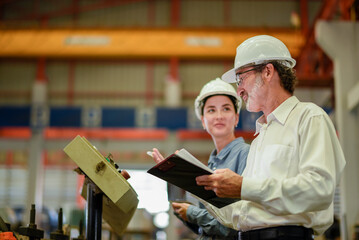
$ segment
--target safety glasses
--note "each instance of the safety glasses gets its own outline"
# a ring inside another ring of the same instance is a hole
[[[256,70],[257,70],[263,67],[265,65],[263,64],[259,64],[261,65],[257,65],[253,67],[253,68],[243,72],[239,72],[235,74],[235,78],[237,86],[241,86],[243,83],[243,82],[248,74],[247,74],[243,76],[243,74]]]

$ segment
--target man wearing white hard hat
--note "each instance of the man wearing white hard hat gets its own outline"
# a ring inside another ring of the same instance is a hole
[[[235,88],[230,84],[223,81],[218,78],[205,84],[196,99],[194,103],[195,112],[197,117],[202,123],[203,128],[211,135],[215,148],[212,152],[208,161],[208,166],[213,170],[220,168],[227,168],[241,175],[246,165],[246,160],[249,150],[249,146],[242,137],[235,138],[235,128],[238,124],[241,105],[241,99],[237,96]],[[222,239],[232,240],[237,239],[238,231],[221,225],[203,206],[199,207],[185,203],[172,202],[172,206],[176,215],[192,230],[199,235],[198,239],[205,240],[224,240]],[[159,153],[158,149],[154,148],[152,154],[154,160],[158,163],[163,160],[163,156]]]
[[[241,200],[224,208],[218,209],[208,203],[204,203],[212,214],[225,225],[239,230],[239,239],[313,239],[313,235],[320,235],[333,223],[333,196],[346,162],[333,125],[329,117],[321,108],[314,104],[301,102],[293,95],[296,78],[293,68],[296,62],[291,56],[285,44],[278,39],[267,35],[251,37],[238,46],[233,69],[225,73],[222,77],[224,81],[237,84],[237,94],[242,97],[246,105],[247,110],[251,112],[260,112],[264,113],[256,122],[256,137],[252,142],[247,160],[247,166],[241,176],[227,169],[219,169],[214,174],[197,177],[197,184],[214,191],[220,197],[242,198]]]

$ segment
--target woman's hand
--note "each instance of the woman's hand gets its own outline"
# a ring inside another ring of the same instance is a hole
[[[152,158],[156,161],[154,162],[159,163],[163,161],[164,159],[164,158],[161,154],[157,148],[153,148],[152,153]]]
[[[172,202],[172,206],[174,210],[174,212],[178,214],[184,221],[188,221],[186,213],[187,213],[187,210],[190,205],[191,204],[185,203]]]

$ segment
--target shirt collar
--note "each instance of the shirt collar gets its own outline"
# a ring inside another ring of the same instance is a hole
[[[292,110],[297,104],[299,101],[296,96],[292,96],[287,99],[281,104],[271,113],[267,116],[267,123],[269,123],[274,120],[278,121],[280,124],[284,125],[289,115]],[[264,115],[263,115],[257,119],[256,124],[256,130],[255,135],[257,135],[265,122]]]
[[[228,154],[232,149],[233,145],[234,145],[238,142],[243,142],[244,144],[244,139],[240,137],[236,138],[236,139],[232,141],[228,144],[221,150],[219,154],[217,154],[217,150],[215,149],[213,150],[211,154],[212,156],[217,158],[221,160],[227,156]]]

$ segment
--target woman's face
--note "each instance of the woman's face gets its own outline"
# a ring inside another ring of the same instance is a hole
[[[205,103],[203,110],[202,123],[203,127],[206,129],[209,134],[215,137],[221,137],[233,134],[235,126],[237,125],[239,116],[236,114],[234,106],[232,100],[228,96],[220,95],[214,95],[216,96],[209,97]]]

